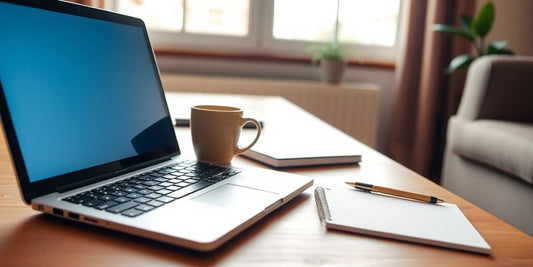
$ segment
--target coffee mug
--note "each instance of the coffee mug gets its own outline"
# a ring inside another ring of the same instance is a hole
[[[244,152],[252,147],[257,141],[261,133],[261,127],[257,120],[250,118],[243,118],[243,111],[235,107],[211,105],[200,105],[191,107],[191,119],[190,123],[193,146],[198,161],[221,165],[229,165],[233,156]],[[255,124],[257,131],[255,138],[248,146],[240,147],[238,143],[242,127],[249,122]]]

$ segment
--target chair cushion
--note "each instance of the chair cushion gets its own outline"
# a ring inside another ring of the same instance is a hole
[[[491,61],[491,70],[488,77],[489,81],[485,90],[485,95],[479,112],[478,119],[483,119],[500,120],[533,123],[533,117],[532,106],[533,92],[532,88],[533,80],[533,60],[519,57],[502,57],[495,60]]]
[[[468,120],[455,116],[451,118],[448,131],[449,136],[448,141],[452,151],[466,158],[486,164],[495,168],[513,175],[533,184],[533,124],[493,120]]]

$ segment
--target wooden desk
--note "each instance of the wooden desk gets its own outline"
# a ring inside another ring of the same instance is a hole
[[[366,146],[362,146],[363,162],[359,165],[318,167],[290,169],[285,171],[311,176],[315,179],[315,185],[337,185],[347,180],[357,179],[406,190],[425,192],[442,198],[451,203],[456,203],[467,217],[492,247],[492,255],[488,256],[441,248],[374,237],[325,230],[319,221],[311,188],[288,204],[265,218],[227,243],[219,249],[209,253],[200,253],[174,246],[143,239],[91,226],[71,222],[38,213],[24,205],[19,195],[14,175],[4,141],[0,139],[0,266],[165,266],[188,265],[287,265],[291,266],[336,264],[353,265],[432,266],[436,264],[448,266],[464,265],[473,266],[512,265],[533,266],[533,238],[520,231]],[[175,128],[183,153],[192,153],[188,128]],[[234,160],[234,165],[263,166],[237,156]],[[311,118],[314,127],[329,127]],[[254,100],[244,97],[245,101],[264,101],[268,104],[268,98]],[[171,104],[180,102],[173,95]],[[269,107],[269,112],[276,112],[276,107]],[[291,119],[283,116],[277,119]]]

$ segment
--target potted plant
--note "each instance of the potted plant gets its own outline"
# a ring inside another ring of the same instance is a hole
[[[452,60],[445,72],[450,73],[459,69],[467,69],[470,64],[477,58],[486,55],[500,54],[501,55],[511,55],[515,54],[511,50],[506,49],[507,43],[506,41],[496,41],[489,43],[487,47],[485,47],[485,36],[489,33],[493,23],[495,15],[495,10],[493,2],[487,2],[480,10],[474,20],[466,16],[461,16],[461,26],[460,28],[448,25],[440,24],[436,24],[432,27],[434,31],[442,32],[449,35],[463,37],[470,41],[474,47],[475,53],[474,55],[468,54],[459,55]]]
[[[321,78],[324,82],[336,84],[340,83],[346,67],[345,57],[343,52],[337,42],[327,43],[329,44],[316,45],[312,45],[307,48],[307,51],[313,53],[313,56],[311,60],[312,64],[320,63]]]
[[[311,60],[313,65],[320,63],[321,80],[327,83],[337,84],[341,82],[344,73],[346,68],[346,63],[345,56],[339,44],[339,15],[340,0],[337,0],[336,6],[337,8],[335,23],[335,27],[333,33],[333,40],[331,43],[310,45],[306,48],[306,52],[314,54]]]

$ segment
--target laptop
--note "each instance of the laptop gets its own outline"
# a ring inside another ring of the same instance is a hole
[[[0,1],[0,113],[5,136],[23,200],[35,210],[74,221],[98,226],[201,251],[213,250],[268,214],[288,202],[313,184],[312,178],[265,169],[210,165],[182,157],[170,117],[158,70],[143,20],[61,1]]]

